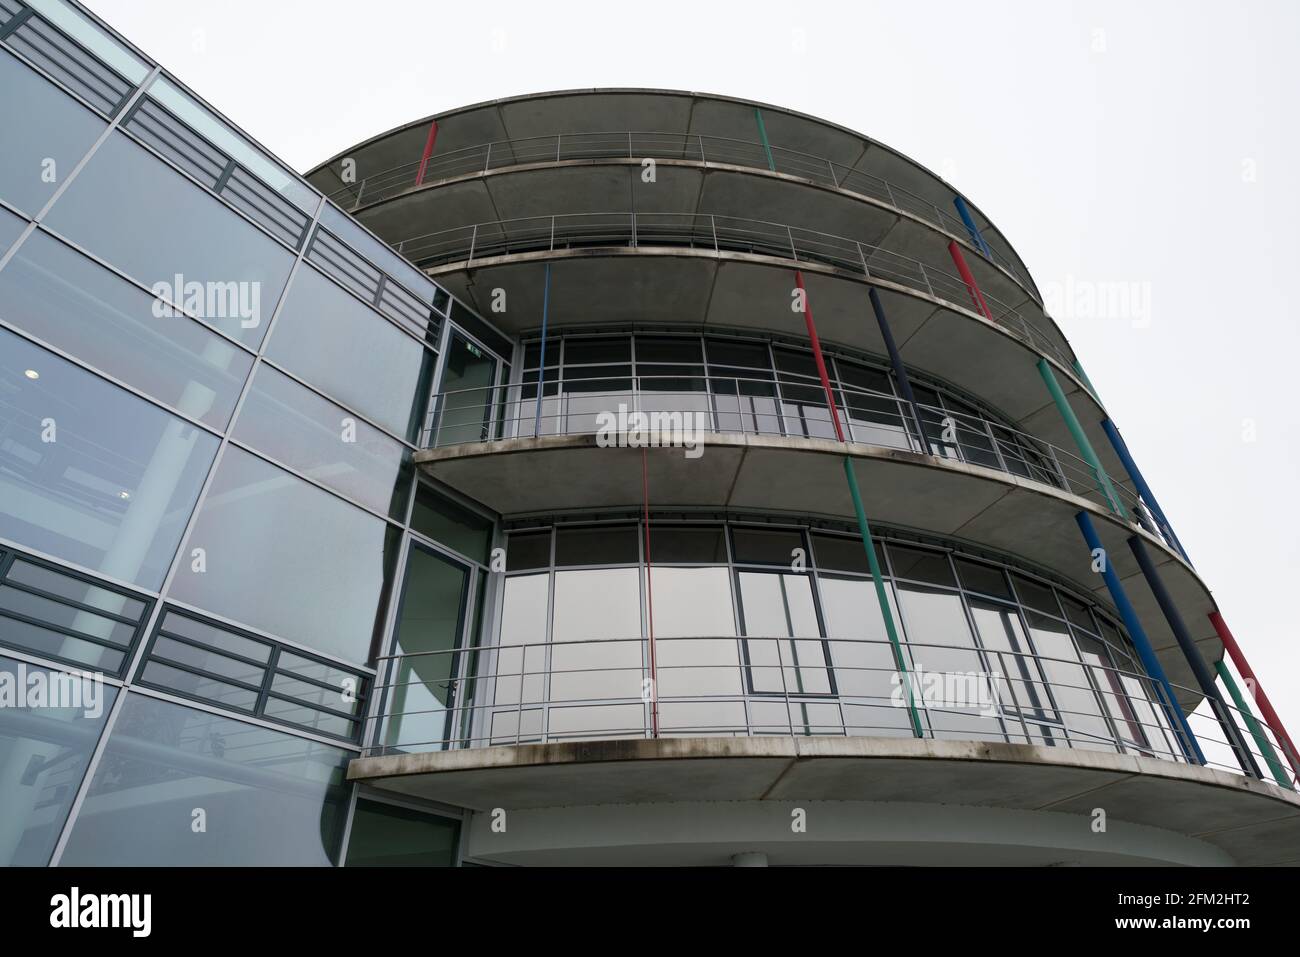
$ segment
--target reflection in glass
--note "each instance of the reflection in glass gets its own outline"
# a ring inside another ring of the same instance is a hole
[[[349,751],[137,694],[129,694],[111,733],[60,862],[69,866],[260,866],[328,866],[337,862],[349,789],[345,781]],[[194,808],[203,808],[209,826],[200,833],[192,827]]]
[[[82,697],[81,707],[0,707],[0,822],[0,866],[42,866],[47,865],[118,690],[113,686],[100,684],[97,698]],[[52,676],[58,673],[6,658],[0,658],[0,681],[23,692],[34,675]],[[96,686],[81,684],[82,691],[92,690]]]
[[[217,438],[14,335],[0,329],[0,536],[115,578],[156,590],[161,584],[217,448]]]
[[[398,533],[385,522],[236,447],[228,446],[184,550],[187,556],[200,547],[205,559],[202,572],[189,560],[181,562],[169,594],[176,599],[354,663],[366,663],[382,618],[396,555]]]
[[[251,356],[185,315],[159,319],[154,312],[157,299],[39,230],[32,234],[0,274],[0,317],[133,386],[148,395],[216,429],[225,429],[252,362]]]
[[[542,574],[508,576],[505,582],[499,643],[493,668],[493,705],[489,731],[491,743],[521,740],[536,740],[542,732],[542,704],[546,695],[545,677],[546,667],[550,574]]]
[[[495,385],[497,363],[494,357],[458,333],[452,332],[439,388],[440,399],[436,414],[433,445],[438,446],[467,442],[481,442],[491,438],[492,412],[497,399]]]
[[[455,865],[460,829],[460,821],[377,801],[359,799],[356,804],[349,834],[346,867],[449,867]]]
[[[813,598],[810,579],[807,575],[758,572],[739,572],[738,577],[746,639],[744,643],[750,686],[754,693],[827,694],[833,691]]]
[[[393,652],[395,666],[389,669],[391,702],[386,712],[392,716],[386,724],[383,743],[386,748],[404,751],[421,751],[443,749],[455,718],[449,711],[455,705],[457,668],[469,583],[469,570],[424,547],[410,547]]]

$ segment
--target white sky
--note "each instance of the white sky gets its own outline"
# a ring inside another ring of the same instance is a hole
[[[454,3],[312,0],[89,0],[87,5],[300,172],[371,134],[431,113],[487,99],[553,89],[617,86],[689,89],[758,99],[833,120],[893,146],[947,177],[1000,226],[1044,289],[1064,283],[1140,283],[1150,296],[1150,319],[1055,314],[1292,734],[1300,736],[1300,645],[1297,641],[1300,559],[1294,497],[1300,490],[1300,434],[1288,385],[1300,354],[1294,274],[1300,258],[1298,95],[1300,91],[1300,5],[1290,0],[1220,3],[1163,1],[1073,3],[1038,0],[791,2],[692,0]]]

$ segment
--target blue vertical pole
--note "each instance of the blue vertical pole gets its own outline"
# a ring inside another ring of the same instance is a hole
[[[1189,564],[1190,560],[1173,530],[1166,516],[1131,455],[1122,437],[1113,422],[1108,418],[1102,421],[1101,425],[1116,453],[1137,489],[1142,500],[1148,507],[1156,518],[1163,534]]]
[[[1195,645],[1142,540],[1135,535],[1127,540],[1138,564],[1202,690],[1208,699],[1225,736],[1226,741],[1234,750],[1243,770],[1257,778],[1262,776],[1245,739],[1218,691],[1215,679]]]
[[[953,201],[960,217],[967,229],[973,243],[987,258],[992,259],[991,249],[983,238],[963,197],[956,195]]]
[[[547,332],[550,276],[550,264],[546,263],[545,270],[542,327],[539,366],[537,402],[535,413],[535,437],[540,437],[540,420],[544,397],[544,384]]]
[[[1076,521],[1089,548],[1095,556],[1100,550],[1102,559],[1101,572],[1110,595],[1123,620],[1147,674],[1159,684],[1165,696],[1164,708],[1173,725],[1181,728],[1183,734],[1182,747],[1189,760],[1204,765],[1206,760],[1147,637],[1106,552],[1088,513],[1081,511],[1076,514]]]
[[[909,406],[914,418],[922,451],[928,448],[921,411],[913,393],[907,373],[894,339],[882,304],[876,290],[872,287],[869,291],[870,301],[882,335],[899,388],[903,398]]]

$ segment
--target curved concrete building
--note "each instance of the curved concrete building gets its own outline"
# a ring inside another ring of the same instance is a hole
[[[938,177],[888,147],[827,121],[733,98],[655,90],[571,91],[501,100],[422,119],[356,146],[301,177],[112,28],[71,0],[0,0],[0,601],[0,865],[305,865],[1284,864],[1300,862],[1295,752],[1276,713],[1012,245],[985,213]]]
[[[736,98],[663,90],[572,90],[488,102],[423,119],[358,144],[307,174],[312,183],[453,294],[464,323],[448,346],[416,460],[425,477],[495,515],[497,563],[477,631],[429,644],[398,638],[372,719],[378,736],[349,774],[368,786],[472,810],[467,856],[502,863],[1273,863],[1299,856],[1291,772],[1263,727],[1239,720],[1213,684],[1225,654],[1209,589],[1191,566],[1015,250],[987,215],[932,172],[879,142],[822,119]],[[1216,801],[1231,801],[1243,816],[1213,813]]]

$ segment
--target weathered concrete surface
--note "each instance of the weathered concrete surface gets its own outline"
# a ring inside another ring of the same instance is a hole
[[[651,449],[646,457],[651,504],[657,508],[686,507],[826,517],[852,522],[855,516],[842,469],[844,455],[852,456],[870,519],[876,525],[926,532],[1015,556],[1065,577],[1110,608],[1109,596],[1075,523],[1075,513],[1087,509],[1171,682],[1195,690],[1196,680],[1125,542],[1134,530],[1094,502],[1008,473],[915,452],[829,440],[719,433],[707,436],[702,456],[690,460],[681,449]],[[642,503],[641,450],[598,447],[594,435],[566,435],[461,444],[417,452],[416,461],[427,474],[506,516],[584,508],[639,508]],[[1206,616],[1215,607],[1209,591],[1190,566],[1164,546],[1142,532],[1162,576],[1203,656],[1212,663],[1223,657],[1222,645]],[[1192,708],[1203,698],[1198,690],[1179,694],[1184,707]]]
[[[733,802],[787,805],[814,802],[858,802],[876,809],[909,804],[926,816],[926,828],[896,840],[921,844],[926,836],[940,845],[958,838],[942,832],[973,808],[1034,814],[970,818],[966,842],[980,843],[979,833],[1000,834],[997,844],[1035,844],[1040,855],[1069,843],[1069,858],[1089,863],[1092,852],[1118,861],[1128,854],[1150,862],[1273,864],[1300,863],[1300,797],[1261,782],[1210,769],[1126,755],[997,743],[858,737],[741,737],[567,742],[354,759],[348,779],[476,811],[582,808],[590,826],[594,807]],[[1154,829],[1186,839],[1156,851],[1159,835],[1126,832],[1128,845],[1098,842],[1086,824],[1096,807],[1104,809],[1112,831],[1120,824]],[[1053,832],[1067,826],[1075,836],[1064,841]],[[881,841],[860,835],[854,841]]]

